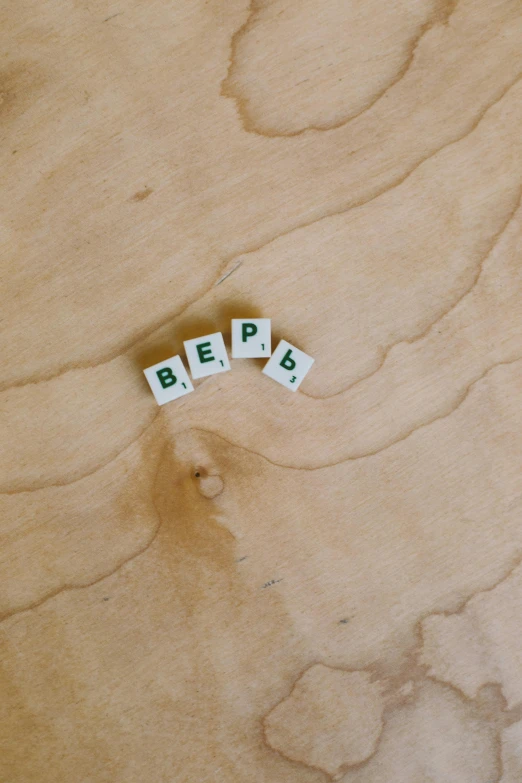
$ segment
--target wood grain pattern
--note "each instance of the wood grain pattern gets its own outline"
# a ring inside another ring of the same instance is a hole
[[[273,1],[101,0],[6,0],[0,7],[1,252],[0,505],[0,783],[246,783],[518,783],[522,778],[522,662],[519,639],[522,616],[522,168],[522,10],[517,0]],[[295,396],[262,375],[257,360],[235,360],[231,372],[196,382],[196,392],[158,410],[141,369],[182,350],[182,340],[221,329],[229,341],[231,317],[272,317],[274,332],[314,356],[317,363]]]

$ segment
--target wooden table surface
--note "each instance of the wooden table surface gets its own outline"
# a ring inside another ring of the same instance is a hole
[[[4,0],[0,7],[1,262],[0,527],[0,783],[458,783],[519,783],[522,779],[522,5],[518,0],[194,0]],[[229,342],[231,317],[271,317],[275,339],[284,338],[315,358],[315,365],[295,395],[262,375],[260,360],[233,360],[232,371],[196,382],[195,393],[159,408],[146,385],[143,368],[181,351],[185,339],[221,330]]]

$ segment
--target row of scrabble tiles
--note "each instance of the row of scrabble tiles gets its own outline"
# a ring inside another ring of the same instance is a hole
[[[295,392],[313,364],[314,359],[282,339],[274,352],[271,351],[271,319],[232,319],[232,358],[269,358],[262,373]],[[184,346],[192,378],[198,379],[230,370],[230,364],[222,334],[219,332],[185,341]],[[194,388],[180,356],[178,355],[143,370],[158,405],[162,405],[192,392]]]

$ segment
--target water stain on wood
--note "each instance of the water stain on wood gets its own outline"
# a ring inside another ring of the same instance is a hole
[[[305,783],[337,779],[347,783],[482,783],[522,781],[522,689],[517,657],[521,608],[522,390],[521,236],[522,17],[517,2],[433,0],[349,4],[314,0],[240,3],[126,2],[124,11],[98,4],[19,1],[0,15],[1,241],[0,538],[0,780],[15,783],[142,783],[146,780]],[[234,361],[232,372],[200,381],[193,393],[158,410],[143,377],[142,368],[183,351],[183,340],[222,330],[227,346],[233,317],[271,317],[275,344],[283,336],[317,359],[296,396],[268,382],[258,361]]]
[[[141,190],[135,193],[130,200],[136,202],[140,202],[146,199],[154,192],[152,188],[146,187]]]

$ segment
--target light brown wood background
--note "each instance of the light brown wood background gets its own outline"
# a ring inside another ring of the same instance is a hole
[[[151,0],[4,0],[0,7],[1,262],[0,527],[0,783],[405,783],[519,783],[522,779],[522,4],[517,0]],[[231,316],[272,316],[273,330],[317,359],[313,369],[295,396],[262,375],[258,361],[234,361],[232,372],[198,382],[195,393],[160,409],[147,388],[141,369],[182,349],[182,340],[220,329],[228,336]]]

